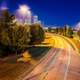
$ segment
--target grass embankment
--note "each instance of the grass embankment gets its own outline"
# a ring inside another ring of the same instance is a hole
[[[36,59],[34,58],[38,58],[43,55],[44,55],[48,52],[51,47],[44,47],[41,46],[37,47],[29,47],[28,50],[29,54],[33,57],[32,58]]]
[[[22,62],[28,62],[28,61],[32,64],[36,64],[37,63],[36,58],[38,60],[42,57],[48,52],[51,47],[47,47],[37,46],[38,47],[32,46],[34,47],[29,47],[27,51],[23,53],[22,57],[18,58],[17,61]]]

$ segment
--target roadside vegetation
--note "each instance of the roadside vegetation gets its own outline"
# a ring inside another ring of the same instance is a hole
[[[5,57],[3,56],[10,55],[12,52],[12,54],[15,53],[17,54],[18,53],[24,52],[27,48],[28,46],[32,45],[32,44],[37,42],[40,43],[44,40],[44,31],[40,24],[35,24],[29,25],[25,24],[27,25],[22,25],[18,24],[15,22],[12,21],[15,19],[15,15],[10,15],[8,11],[9,10],[4,10],[0,12],[0,56]]]

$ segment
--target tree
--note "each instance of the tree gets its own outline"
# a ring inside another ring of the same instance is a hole
[[[48,31],[51,32],[52,28],[50,27],[48,27]]]
[[[5,49],[7,50],[8,47],[10,50],[16,52],[14,51],[18,52],[19,50],[19,52],[24,50],[24,48],[25,50],[27,46],[30,41],[30,36],[31,38],[30,31],[30,26],[26,25],[18,25],[13,21],[15,18],[14,14],[13,16],[12,14],[11,17],[8,11],[8,10],[4,10],[6,11],[2,11],[2,13],[0,17],[0,22],[2,19],[2,22],[0,24],[0,44],[1,44],[0,47],[3,45],[4,45]],[[3,50],[6,52],[8,51]]]
[[[12,36],[12,41],[11,46],[12,46],[14,50],[19,51],[23,51],[27,46],[30,41],[30,33],[29,35],[30,30],[29,26],[25,26],[27,25],[23,26],[19,25],[18,27],[17,25],[13,27]]]
[[[9,27],[7,28],[5,27],[3,28],[1,33],[0,34],[0,39],[1,37],[0,42],[3,46],[4,44],[5,49],[7,50],[8,47],[10,51],[11,49],[11,51],[14,52],[16,51],[17,52],[15,53],[20,52],[25,50],[27,46],[30,41],[30,26],[26,25],[21,26],[23,25],[18,25],[14,24],[16,25],[9,25]],[[7,51],[3,50],[6,52],[7,52]]]
[[[10,15],[8,9],[3,9],[5,10],[1,10],[1,14],[0,16],[1,20],[0,18],[1,25],[3,26],[4,29],[4,27],[7,28],[9,27],[10,19]]]
[[[56,35],[57,33],[58,35],[58,31],[59,31],[57,27],[55,30]]]
[[[42,27],[38,24],[34,24],[30,26],[31,36],[32,36],[31,39],[31,43],[35,42],[39,43],[43,41],[44,39],[44,31]]]
[[[63,29],[63,35],[71,38],[73,37],[73,31],[71,27],[67,25],[65,25]]]
[[[73,31],[71,27],[68,28],[68,34],[67,32],[68,36],[68,37],[73,38]]]
[[[63,35],[66,36],[67,34],[67,26],[66,24],[63,28]]]
[[[10,15],[8,9],[3,9],[5,10],[0,10],[0,43],[2,38],[3,39],[2,37],[4,33],[5,34],[7,35],[7,31],[9,30],[10,24],[11,18],[10,20]],[[4,35],[4,37],[5,37],[5,36]]]
[[[77,34],[79,37],[80,39],[80,30],[78,30]]]

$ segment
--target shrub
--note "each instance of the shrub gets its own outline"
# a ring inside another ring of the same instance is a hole
[[[32,36],[31,39],[31,43],[36,42],[40,43],[41,42],[44,40],[44,31],[42,27],[38,24],[34,24],[30,26],[31,36]]]

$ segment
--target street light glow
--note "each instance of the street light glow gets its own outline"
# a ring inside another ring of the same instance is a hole
[[[30,8],[26,5],[20,5],[18,11],[22,16],[31,15],[31,13]]]
[[[18,11],[17,9],[16,14],[17,20],[23,22],[21,23],[25,23],[28,19],[28,21],[31,21],[31,18],[32,14],[30,9],[29,6],[25,5],[20,5]]]

